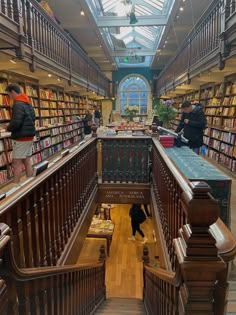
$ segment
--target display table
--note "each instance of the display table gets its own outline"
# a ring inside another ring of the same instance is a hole
[[[107,254],[109,257],[110,253],[110,247],[114,230],[114,225],[111,220],[103,220],[95,218],[93,218],[93,219],[88,232],[87,237],[94,238],[105,238],[107,242]]]
[[[210,186],[212,190],[211,195],[219,202],[220,210],[220,217],[227,226],[230,227],[230,206],[231,184],[231,179],[218,169],[214,166],[208,162],[202,157],[194,153],[192,150],[185,146],[180,147],[166,148],[165,147],[165,151],[175,164],[187,178],[191,181],[204,181]]]

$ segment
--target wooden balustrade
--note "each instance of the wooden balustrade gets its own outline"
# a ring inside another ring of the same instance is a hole
[[[163,147],[159,144],[157,140],[153,140],[152,174],[153,186],[152,196],[155,201],[154,211],[156,219],[161,221],[160,235],[162,244],[168,254],[167,262],[165,267],[176,272],[175,277],[179,273],[182,279],[179,290],[179,296],[178,311],[172,309],[167,311],[168,314],[191,314],[191,312],[197,311],[202,314],[208,314],[223,315],[225,310],[227,286],[227,274],[228,268],[227,263],[235,257],[236,252],[235,239],[222,221],[218,219],[219,213],[219,206],[215,199],[210,195],[210,187],[206,184],[202,182],[189,182],[184,176],[176,167],[165,153]],[[160,310],[153,309],[154,313],[162,315],[166,314],[166,310],[172,300],[176,298],[176,287],[172,283],[169,287],[167,274],[162,284],[161,274],[155,274],[149,270],[152,274],[145,273],[147,290],[151,291],[156,289],[158,294],[162,293],[162,301]],[[146,303],[151,308],[152,302],[147,293],[145,293]]]
[[[164,150],[157,140],[154,140],[155,145],[153,146],[152,155],[152,170],[153,192],[153,198],[155,198],[158,208],[159,214],[159,218],[163,230],[165,241],[172,267],[175,271],[176,256],[174,251],[173,240],[178,237],[178,233],[180,228],[187,223],[186,213],[184,211],[181,201],[181,196],[184,191],[190,191],[186,181],[167,156],[164,151]]]
[[[9,227],[6,225],[2,223],[0,223],[0,271],[2,268],[3,262],[2,258],[4,253],[5,248],[10,239],[9,235]],[[0,314],[3,315],[7,315],[8,301],[8,293],[9,295],[8,289],[6,283],[6,281],[0,278]]]
[[[11,246],[5,252],[4,259],[5,257],[4,265],[0,270],[1,274],[4,274],[5,281],[0,280],[0,307],[1,315],[5,315],[9,314],[20,315],[36,314],[40,315],[51,314],[62,315],[85,314],[92,314],[97,307],[106,299],[105,288],[105,263],[104,248],[101,248],[102,259],[98,263],[92,264],[76,265],[30,268],[18,268]],[[0,224],[0,231],[5,230],[4,235],[0,235],[0,257],[2,256],[4,248],[10,237],[5,233],[9,233],[9,228],[4,224]]]
[[[145,266],[143,271],[144,277],[144,285],[143,292],[144,290],[143,298],[146,310],[148,311],[148,314],[165,315],[165,314],[172,315],[179,315],[178,306],[179,300],[178,302],[179,296],[180,278],[176,276],[176,273],[159,268],[153,268]]]
[[[34,72],[37,66],[37,62],[47,67],[56,68],[67,77],[70,82],[73,79],[85,87],[90,87],[107,96],[109,92],[109,81],[96,64],[88,56],[81,48],[78,43],[69,36],[55,20],[48,15],[36,0],[0,0],[0,26],[4,26],[4,39],[9,47],[16,48],[17,56],[21,58],[27,54],[26,62],[31,60],[31,70]],[[9,33],[9,38],[5,35]]]
[[[151,144],[151,138],[149,137],[122,138],[116,137],[100,137],[101,141],[102,149],[102,183],[149,183],[150,181],[149,158],[149,148]]]
[[[92,197],[94,192],[97,188],[97,157],[96,142],[91,140],[83,147],[78,149],[36,178],[33,182],[28,184],[0,203],[0,221],[9,225],[11,229],[12,245],[17,266],[21,268],[56,265],[73,231],[83,217],[86,216],[85,209],[88,202]]]
[[[211,5],[201,18],[187,37],[174,58],[171,59],[159,76],[157,85],[159,91],[163,92],[167,89],[171,89],[181,81],[181,77],[184,77],[188,82],[189,76],[200,67],[200,64],[210,56],[215,56],[216,64],[219,62],[220,50],[220,36],[225,29],[224,16],[224,0],[216,0],[218,1],[213,1]]]
[[[35,314],[41,315],[50,314],[62,315],[85,314],[92,314],[96,308],[105,298],[105,263],[100,263],[95,265],[88,265],[57,267],[50,267],[31,269],[19,269],[16,277],[15,272],[10,274],[11,278],[7,278],[6,281],[9,286],[9,295],[8,314],[22,315]]]

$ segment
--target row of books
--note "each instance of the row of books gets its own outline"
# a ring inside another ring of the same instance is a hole
[[[235,111],[236,107],[225,107],[223,110],[222,114],[224,115],[222,116],[234,116],[235,115]]]
[[[214,94],[214,90],[211,86],[211,88],[207,88],[207,89],[201,91],[200,94],[200,99],[211,98],[213,98]]]
[[[7,152],[2,152],[0,155],[0,165],[1,167],[7,165],[7,164],[12,162],[12,151],[5,151]]]
[[[43,127],[53,126],[59,124],[63,124],[64,122],[64,117],[60,116],[57,117],[48,118],[44,118],[41,123]]]
[[[225,94],[227,95],[236,93],[236,86],[235,82],[231,82],[227,84]]]
[[[223,120],[222,124],[224,127],[231,128],[236,128],[236,118],[226,118],[224,119]]]
[[[222,107],[209,107],[211,108],[206,108],[205,110],[205,114],[208,115],[220,115],[222,110]]]
[[[222,105],[235,105],[236,103],[236,96],[228,96],[224,97]]]
[[[0,120],[10,120],[11,116],[10,110],[5,108],[0,108]]]
[[[10,166],[8,171],[6,170],[0,170],[0,183],[1,185],[6,183],[9,179],[13,177],[13,170],[11,166]]]
[[[220,106],[221,102],[222,101],[218,98],[215,98],[214,96],[214,98],[203,100],[201,102],[202,105],[207,106]]]
[[[53,100],[57,100],[57,93],[53,91],[48,89],[49,90],[44,89],[40,89],[40,98],[48,99]]]
[[[221,117],[207,116],[206,118],[208,126],[209,125],[221,126],[222,120],[222,118]]]
[[[40,112],[42,117],[53,116],[63,116],[63,114],[62,110],[52,110],[54,109],[46,110],[42,110],[41,108]]]
[[[0,105],[6,106],[10,106],[10,99],[8,95],[6,95],[0,94]]]

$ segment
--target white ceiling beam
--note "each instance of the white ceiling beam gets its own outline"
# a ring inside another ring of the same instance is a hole
[[[129,17],[113,17],[107,16],[103,17],[99,17],[96,22],[98,27],[130,27],[135,26],[133,27],[144,26],[164,26],[166,25],[168,20],[167,17],[163,17],[158,15],[154,16],[136,16],[136,17],[138,21],[136,24],[130,24],[129,21]]]

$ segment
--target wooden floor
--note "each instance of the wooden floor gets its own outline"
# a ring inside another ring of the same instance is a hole
[[[115,228],[112,242],[110,250],[110,257],[107,258],[106,267],[106,281],[107,297],[142,298],[142,289],[143,285],[142,278],[142,258],[143,246],[141,242],[142,239],[140,235],[136,235],[137,241],[129,241],[128,239],[131,235],[131,227],[129,213],[130,205],[116,205],[111,211],[111,219],[115,224]],[[99,248],[101,244],[106,244],[106,240],[96,240],[94,243],[94,239],[86,239],[85,243],[78,261],[80,263],[91,261],[91,256],[94,261],[98,259]],[[154,244],[153,237],[153,229],[152,220],[148,218],[141,226],[142,229],[145,235],[148,239],[147,245],[150,250],[151,257],[159,256],[158,249],[157,250],[158,244]]]
[[[128,237],[131,236],[131,228],[129,214],[128,216],[130,205],[116,205],[111,212],[112,219],[115,224],[115,228],[110,251],[110,257],[107,258],[106,269],[106,279],[107,297],[142,298],[142,262],[141,262],[143,246],[141,243],[141,236],[137,235],[136,234],[137,242],[128,241]],[[98,258],[100,245],[102,244],[106,245],[106,240],[86,239],[85,243],[80,256],[78,262],[91,262],[91,258],[97,262]],[[153,236],[153,227],[151,219],[147,219],[141,226],[145,234],[148,238],[148,247],[150,250],[150,257],[159,256],[158,247],[158,241],[154,245]],[[236,179],[232,178],[231,205],[231,230],[234,235],[236,235]],[[236,281],[236,260],[235,258],[229,280]],[[235,307],[232,314],[236,314],[236,309]],[[158,263],[155,260],[154,263]]]

